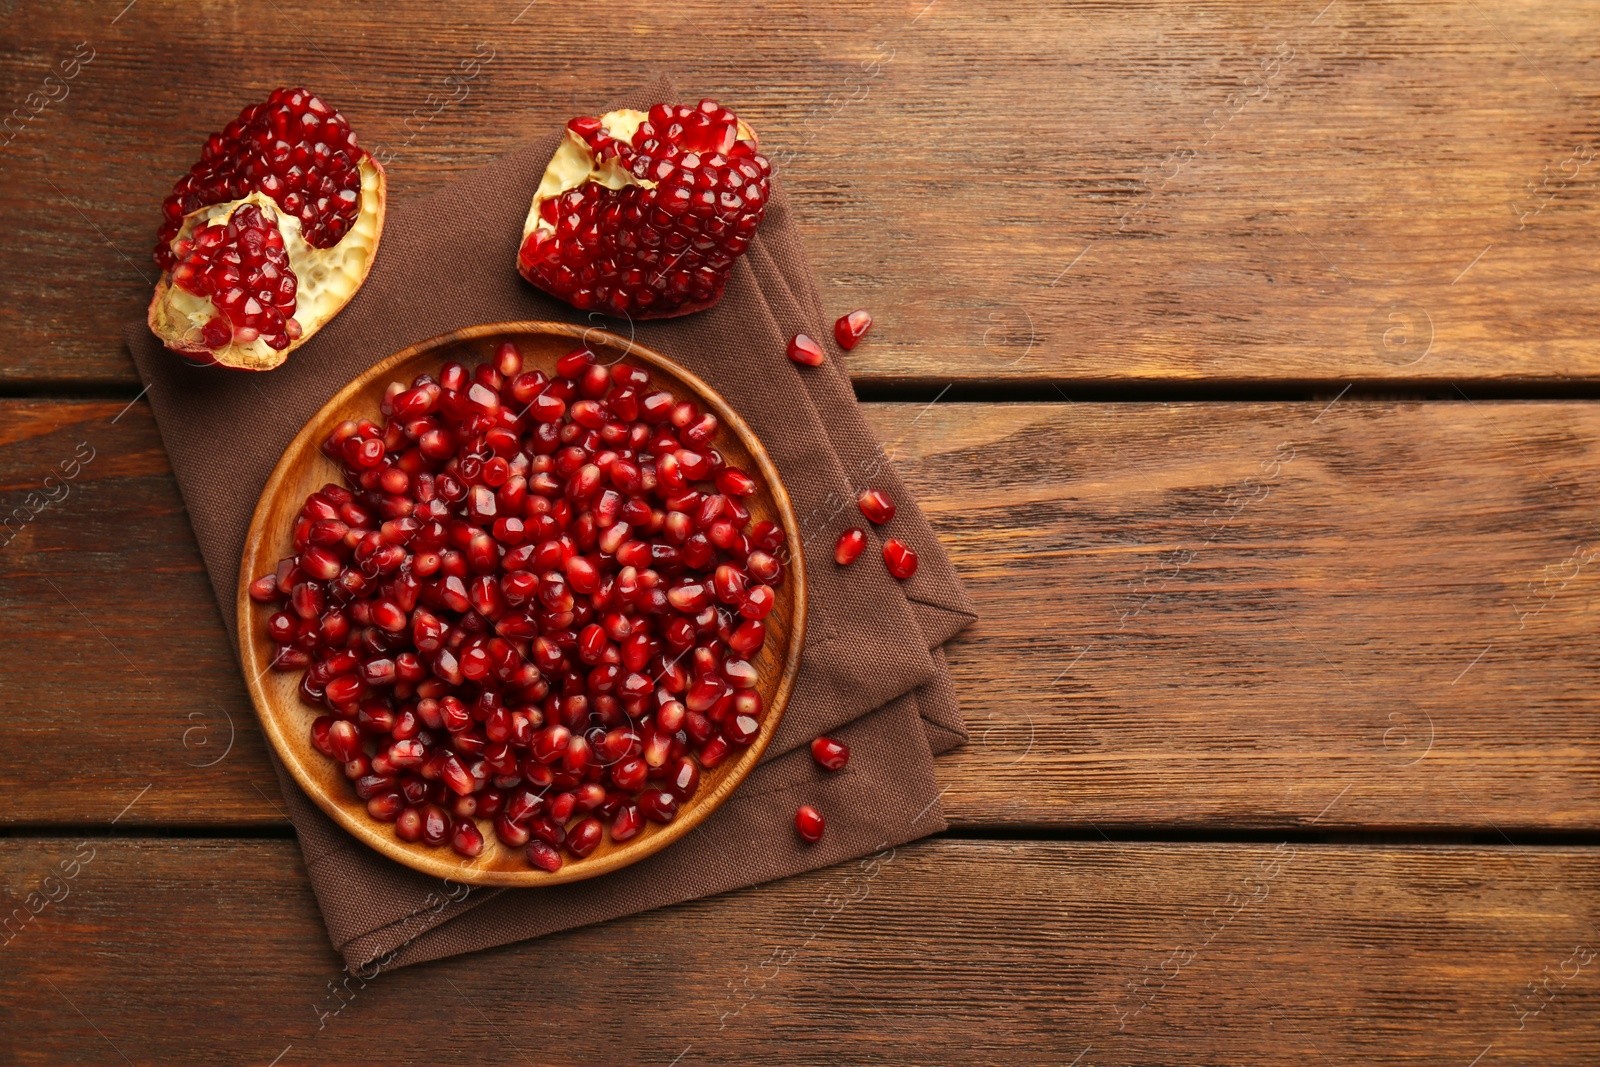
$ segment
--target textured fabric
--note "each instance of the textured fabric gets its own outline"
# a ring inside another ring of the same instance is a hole
[[[785,481],[801,524],[810,606],[802,668],[783,722],[763,762],[721,809],[683,840],[651,858],[611,875],[549,889],[474,889],[422,875],[366,849],[332,823],[277,766],[282,789],[330,935],[352,965],[397,966],[541,935],[846,861],[944,828],[931,757],[966,739],[940,645],[973,621],[972,607],[944,552],[863,419],[837,357],[820,368],[799,368],[784,355],[788,337],[799,331],[830,342],[832,333],[781,182],[775,182],[768,215],[717,308],[680,319],[636,324],[592,316],[587,322],[626,335],[679,361],[717,388],[757,432]],[[559,130],[425,199],[393,203],[373,271],[353,302],[283,367],[264,375],[190,366],[162,348],[141,322],[128,327],[128,345],[145,383],[231,638],[237,573],[251,513],[267,476],[298,429],[346,382],[390,353],[429,337],[478,323],[531,319],[587,321],[518,278],[513,267],[527,205],[559,138]],[[922,565],[911,581],[896,583],[880,563],[880,533],[862,520],[853,501],[858,488],[887,488],[900,508],[887,530],[916,549]],[[826,731],[852,746],[851,765],[838,775],[819,770],[804,746]],[[831,561],[836,534],[850,524],[866,527],[871,542],[859,563],[842,570]],[[808,801],[827,813],[829,831],[817,845],[805,845],[791,829],[794,810]],[[680,98],[665,79],[616,106],[641,107]]]

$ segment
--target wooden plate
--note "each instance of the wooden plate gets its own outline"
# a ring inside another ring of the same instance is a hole
[[[796,519],[779,476],[760,443],[738,414],[704,382],[666,357],[604,331],[556,323],[518,322],[471,327],[414,345],[370,368],[335,395],[299,432],[270,476],[255,512],[244,551],[237,597],[237,626],[243,666],[257,714],[274,749],[304,791],[345,830],[380,853],[424,873],[476,885],[541,886],[585,879],[624,867],[658,851],[685,835],[718,807],[756,765],[779,724],[799,668],[806,614],[804,560],[793,551],[767,623],[767,641],[755,659],[765,711],[760,735],[748,748],[703,775],[699,789],[669,825],[649,823],[637,837],[618,845],[607,835],[598,850],[581,860],[564,853],[565,865],[554,874],[531,867],[522,850],[501,845],[487,819],[476,820],[486,844],[481,856],[467,861],[447,845],[437,848],[400,841],[390,825],[373,819],[338,765],[312,746],[310,725],[321,712],[305,705],[297,695],[301,672],[269,670],[274,647],[264,631],[269,611],[249,598],[247,585],[255,577],[275,571],[278,560],[292,554],[292,527],[306,496],[330,482],[345,484],[340,471],[321,453],[320,444],[341,420],[364,417],[379,421],[381,397],[388,382],[436,372],[451,359],[471,367],[491,358],[501,341],[515,341],[527,366],[552,375],[557,358],[585,343],[607,364],[619,361],[646,367],[655,383],[714,412],[722,422],[715,445],[728,461],[756,478],[759,492],[746,500],[754,521],[766,518],[783,526],[790,546],[801,543]]]

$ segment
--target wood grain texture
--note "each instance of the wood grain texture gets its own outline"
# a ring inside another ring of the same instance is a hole
[[[966,827],[1433,828],[1588,830],[1600,825],[1593,687],[1599,531],[1585,502],[1600,496],[1600,410],[1581,403],[1341,403],[1332,404],[867,405],[868,418],[927,511],[979,606],[980,622],[948,649],[972,741],[939,761],[947,814]],[[147,408],[110,403],[0,402],[0,506],[14,507],[82,440],[99,449],[62,502],[44,511],[0,551],[0,693],[0,747],[26,753],[0,784],[0,808],[9,822],[105,824],[150,785],[118,825],[280,822],[273,779]],[[237,734],[224,758],[230,714]]]
[[[1060,4],[1037,0],[907,0],[892,4],[611,4],[604,34],[583,5],[462,2],[444,19],[427,7],[352,9],[333,19],[307,0],[275,0],[270,12],[144,0],[124,11],[82,1],[15,9],[0,28],[0,102],[31,116],[1,148],[0,219],[9,267],[0,285],[1,382],[133,383],[119,327],[140,317],[155,275],[147,257],[159,202],[207,132],[276,84],[301,81],[333,99],[368,143],[388,154],[395,202],[421,195],[664,68],[738,108],[760,131],[794,195],[830,308],[871,307],[878,325],[848,362],[857,380],[1258,381],[1547,381],[1598,377],[1596,143],[1591,121],[1600,15],[1577,0],[1405,0],[1393,3]],[[47,78],[86,43],[94,57],[35,114]]]
[[[8,909],[44,887],[58,899],[10,930],[0,953],[0,1057],[9,1063],[269,1064],[421,1063],[824,1064],[865,1061],[979,1064],[1209,1064],[1400,1063],[1445,1066],[1591,1062],[1600,1015],[1600,940],[1591,921],[1600,892],[1600,856],[1588,849],[1375,848],[927,841],[879,857],[548,938],[384,974],[365,982],[349,975],[329,948],[292,841],[93,840],[81,852],[74,842],[24,839],[0,842]]]

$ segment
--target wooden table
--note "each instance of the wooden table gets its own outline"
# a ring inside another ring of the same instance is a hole
[[[23,110],[1,152],[0,505],[21,508],[81,448],[95,457],[0,550],[0,865],[8,907],[26,909],[0,945],[0,1063],[693,1063],[1491,1064],[1600,1062],[1600,790],[1594,741],[1600,485],[1600,194],[1594,129],[1600,14],[1581,2],[1046,3],[1034,0],[733,4],[460,3],[437,9],[111,2],[4,6],[2,100]],[[327,941],[158,437],[119,333],[147,300],[155,207],[204,132],[277,83],[314,86],[392,155],[392,195],[422,195],[664,67],[741,110],[778,154],[831,309],[871,308],[878,325],[848,362],[869,415],[943,537],[983,616],[949,651],[973,741],[938,761],[952,831],[903,849],[843,908],[835,869],[528,943],[356,981]],[[46,75],[65,64],[67,95],[34,113]]]

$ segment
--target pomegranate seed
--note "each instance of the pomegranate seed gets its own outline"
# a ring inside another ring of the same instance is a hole
[[[896,508],[891,498],[883,490],[865,489],[858,494],[858,505],[861,512],[874,524],[883,525],[892,520],[896,512]]]
[[[649,789],[639,794],[637,803],[640,810],[649,820],[660,823],[670,823],[678,812],[678,800],[671,794],[659,789]]]
[[[685,802],[696,792],[700,779],[700,767],[689,757],[681,757],[670,766],[666,781],[666,788],[680,803]]]
[[[420,841],[423,835],[423,817],[421,809],[417,807],[409,807],[400,813],[396,820],[394,829],[397,837],[406,842],[413,843]]]
[[[826,736],[814,740],[811,745],[811,753],[818,764],[831,771],[840,771],[847,765],[849,757],[849,747]]]
[[[842,349],[853,350],[872,325],[872,316],[866,310],[855,310],[836,320],[834,327],[835,338]]]
[[[431,847],[437,847],[444,844],[450,832],[450,820],[444,809],[436,804],[429,803],[422,807],[422,842]]]
[[[459,854],[468,858],[474,858],[481,854],[484,846],[484,837],[469,817],[457,820],[451,832],[451,846]]]
[[[579,822],[568,835],[566,843],[567,849],[580,859],[591,854],[600,843],[603,836],[603,828],[601,822],[593,817],[588,817]]]
[[[389,791],[375,795],[367,800],[367,810],[374,819],[385,822],[395,822],[405,807],[404,799],[398,791]]]
[[[820,345],[806,334],[797,334],[788,343],[787,353],[790,359],[799,364],[813,367],[822,365],[825,361],[826,357]]]
[[[887,568],[894,577],[903,580],[911,578],[916,572],[918,564],[918,558],[915,552],[897,539],[891,538],[885,542],[883,549],[884,560]]]
[[[841,566],[846,566],[852,563],[860,556],[866,544],[866,534],[859,528],[851,528],[844,531],[840,536],[836,544],[834,556],[836,563]]]
[[[723,732],[729,741],[738,745],[748,745],[759,735],[760,727],[760,722],[752,716],[740,714],[730,717],[723,725]]]
[[[644,818],[636,804],[623,804],[614,815],[610,833],[613,839],[618,842],[626,841],[637,835],[643,829]]]
[[[359,736],[355,724],[345,720],[339,720],[330,724],[327,733],[329,748],[333,758],[341,762],[349,762],[361,753]]]
[[[494,820],[494,828],[497,838],[508,847],[516,848],[525,846],[529,841],[530,835],[526,826],[510,818],[505,812],[501,812]]]
[[[526,853],[529,863],[538,868],[552,873],[559,870],[563,863],[560,852],[553,846],[541,840],[535,840],[528,844]]]
[[[814,843],[820,840],[823,835],[825,827],[825,820],[817,809],[809,805],[803,805],[798,808],[795,818],[795,827],[800,836],[809,843]]]

